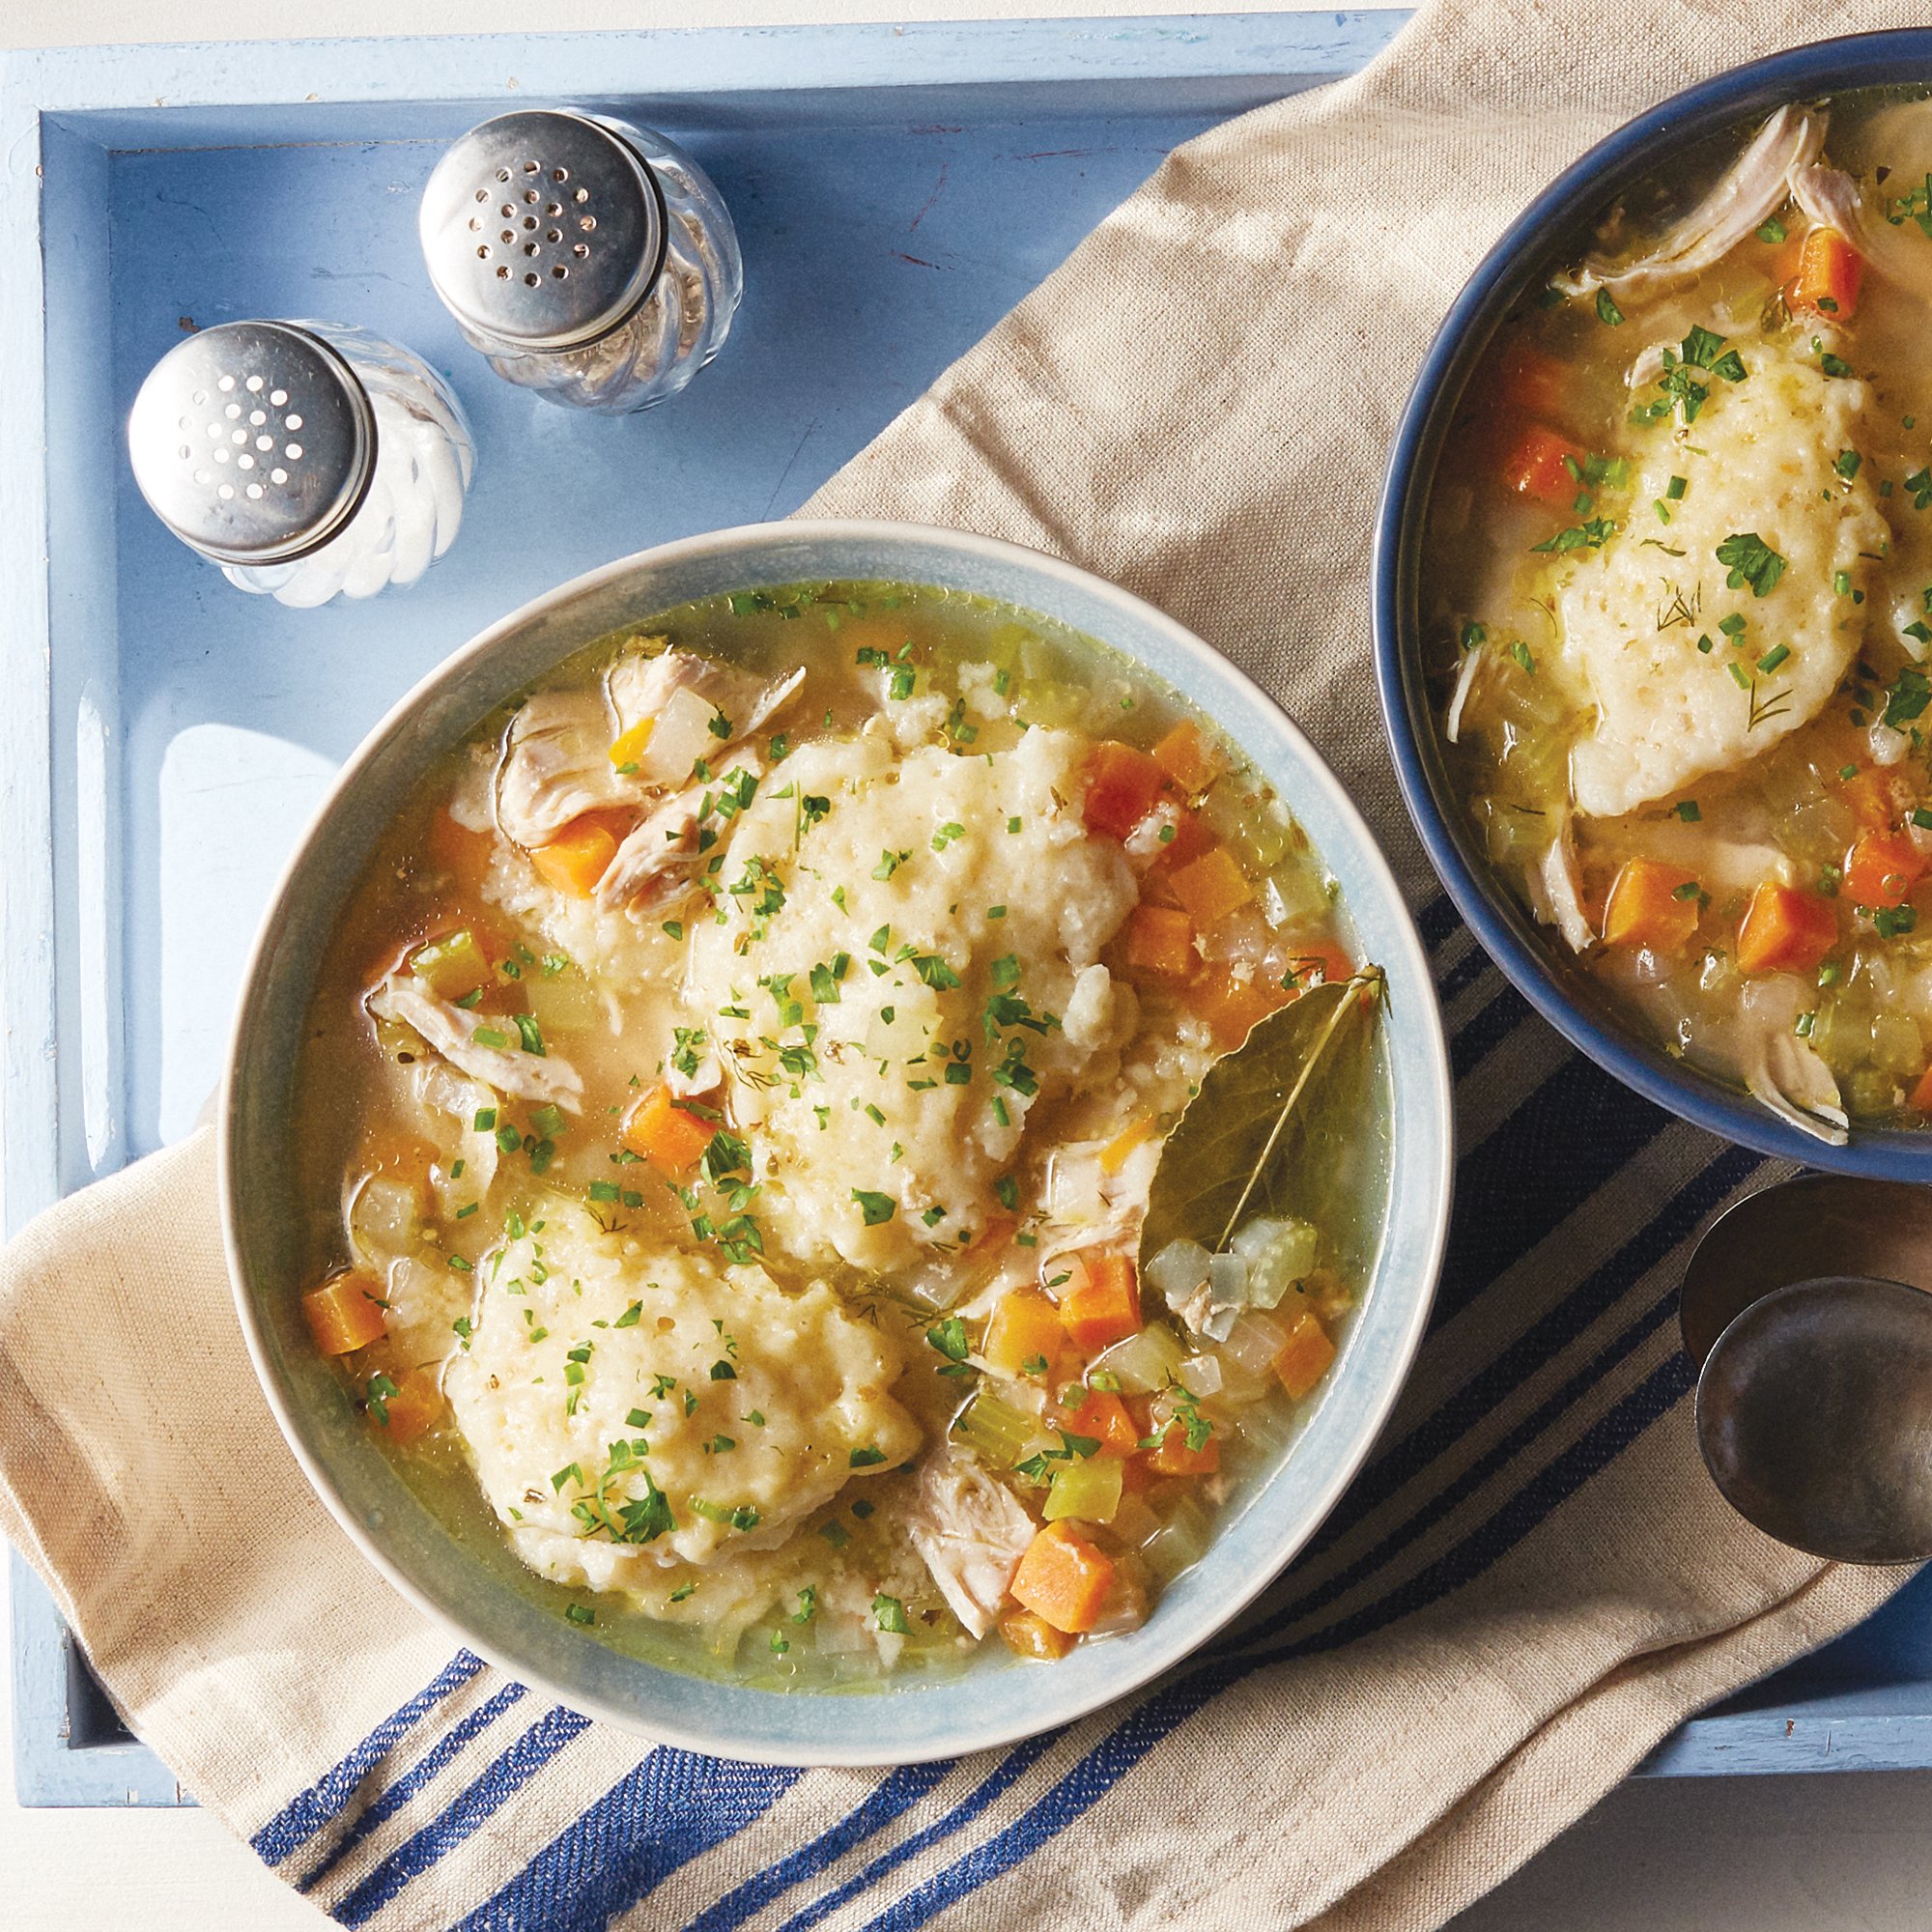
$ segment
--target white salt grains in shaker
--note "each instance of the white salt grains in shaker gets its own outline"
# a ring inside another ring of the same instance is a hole
[[[359,599],[417,580],[455,539],[474,464],[474,443],[460,407],[440,378],[411,352],[358,327],[323,322],[246,321],[213,326],[178,344],[149,372],[128,421],[135,481],[157,517],[185,544],[219,566],[236,586],[297,607],[320,606],[337,595]]]
[[[716,355],[727,334],[743,287],[736,233],[721,196],[696,163],[667,137],[620,120],[559,109],[513,112],[485,122],[458,140],[434,169],[420,205],[419,231],[432,284],[467,337],[501,377],[563,404],[615,413],[646,409],[676,393]]]

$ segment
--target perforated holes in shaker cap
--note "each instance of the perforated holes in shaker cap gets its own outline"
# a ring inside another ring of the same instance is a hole
[[[128,422],[129,453],[137,484],[158,518],[182,540],[223,564],[261,565],[289,561],[322,546],[343,528],[362,503],[376,464],[376,424],[367,392],[343,356],[309,330],[282,322],[250,321],[211,326],[177,345],[151,370],[136,398]]]
[[[666,215],[661,190],[646,162],[620,134],[595,119],[562,109],[509,113],[483,123],[454,143],[431,174],[419,212],[419,234],[431,279],[440,299],[471,335],[515,348],[559,351],[592,341],[620,325],[648,295],[663,268]]]

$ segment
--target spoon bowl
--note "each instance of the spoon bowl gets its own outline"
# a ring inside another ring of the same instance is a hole
[[[1833,1275],[1793,1282],[1752,1301],[1734,1316],[1707,1351],[1698,1384],[1694,1418],[1701,1454],[1721,1493],[1751,1523],[1789,1546],[1828,1559],[1884,1566],[1932,1557],[1932,1293],[1899,1282],[1868,1276]]]

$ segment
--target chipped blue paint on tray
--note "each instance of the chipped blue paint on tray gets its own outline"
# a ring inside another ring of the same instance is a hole
[[[1406,17],[1389,10],[1342,14],[156,47],[23,54],[0,60],[0,343],[10,385],[0,431],[0,1226],[186,1130],[215,1080],[240,968],[269,886],[333,769],[391,699],[465,638],[524,599],[592,564],[668,537],[790,511],[1048,271],[1179,143],[1224,117],[1358,69]],[[355,319],[412,344],[450,373],[477,426],[482,464],[458,550],[416,591],[348,608],[298,613],[237,595],[165,535],[131,492],[119,427],[139,377],[185,327],[254,313]],[[685,139],[720,182],[744,233],[749,297],[726,352],[688,395],[650,416],[608,422],[548,408],[492,379],[428,294],[412,237],[416,195],[443,142],[502,105],[554,99],[618,107]],[[1673,1738],[1650,1768],[1679,1772],[1932,1764],[1932,1641],[1918,1631],[1931,1583],[1915,1586],[1858,1633]],[[185,1804],[170,1773],[120,1729],[36,1580],[13,1559],[16,1791],[27,1804]]]

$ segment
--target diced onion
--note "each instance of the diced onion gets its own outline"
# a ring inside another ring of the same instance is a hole
[[[1174,1506],[1166,1521],[1143,1547],[1142,1553],[1151,1569],[1165,1580],[1197,1562],[1206,1551],[1211,1531],[1208,1517],[1191,1495],[1183,1495]]]
[[[1174,1332],[1163,1323],[1155,1322],[1101,1352],[1092,1363],[1090,1372],[1104,1372],[1116,1378],[1123,1393],[1148,1394],[1164,1387],[1177,1377],[1183,1359],[1183,1350]]]
[[[1222,1305],[1236,1304],[1246,1299],[1248,1289],[1248,1263],[1239,1254],[1228,1253],[1213,1256],[1209,1262],[1208,1284],[1211,1302]]]
[[[1210,1256],[1206,1248],[1193,1240],[1175,1240],[1163,1247],[1148,1264],[1146,1277],[1171,1309],[1178,1309],[1189,1299],[1208,1278]]]
[[[1287,1339],[1285,1330],[1270,1315],[1247,1312],[1237,1320],[1221,1347],[1228,1360],[1251,1374],[1261,1374],[1271,1368]]]
[[[1203,1354],[1186,1359],[1179,1373],[1179,1380],[1196,1398],[1207,1398],[1219,1393],[1223,1384],[1222,1364],[1216,1355]]]
[[[649,781],[668,785],[682,784],[690,776],[696,763],[718,750],[720,742],[711,729],[715,706],[687,686],[673,692],[658,715],[646,744],[638,760],[640,775]]]
[[[1051,1218],[1062,1223],[1093,1223],[1102,1219],[1106,1211],[1100,1156],[1088,1151],[1071,1156],[1064,1150],[1056,1150],[1049,1161],[1046,1186],[1047,1211]]]
[[[423,1211],[419,1189],[393,1177],[378,1173],[370,1176],[356,1192],[351,1206],[349,1220],[351,1236],[365,1257],[402,1253],[412,1245]]]

